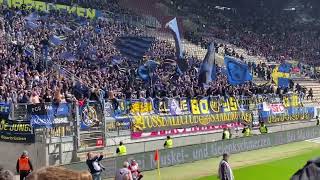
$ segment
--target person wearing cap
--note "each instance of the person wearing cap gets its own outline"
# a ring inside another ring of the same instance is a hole
[[[16,166],[16,170],[17,172],[20,176],[20,180],[25,180],[25,179],[29,174],[32,170],[33,172],[33,168],[30,158],[28,156],[28,152],[26,151],[25,150],[19,158],[18,158]]]
[[[126,160],[123,164],[123,167],[120,169],[119,169],[116,171],[115,180],[133,180],[132,174],[130,170],[129,169],[129,164]]]
[[[122,141],[121,140],[117,149],[116,148],[116,152],[119,156],[126,155],[127,154],[127,150]]]
[[[172,148],[173,146],[173,141],[170,136],[167,136],[167,138],[164,144],[164,147],[167,148]]]
[[[222,180],[234,180],[234,178],[233,173],[228,161],[229,157],[229,155],[225,153],[223,155],[223,159],[221,161],[219,165],[218,176],[219,174],[219,179]]]

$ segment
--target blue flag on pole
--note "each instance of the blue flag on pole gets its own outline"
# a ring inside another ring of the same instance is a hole
[[[40,27],[39,26],[36,22],[31,21],[27,21],[26,23],[26,27],[30,29],[35,30]]]
[[[232,85],[237,85],[242,84],[248,81],[252,81],[252,76],[250,73],[250,71],[247,64],[245,64],[234,58],[227,56],[225,56],[224,61],[226,68],[227,72],[228,82]]]
[[[75,56],[74,56],[72,52],[66,51],[68,52],[64,52],[60,55],[61,59],[72,62],[72,61],[76,61],[77,60]]]
[[[177,57],[180,58],[178,59],[183,58],[183,48],[181,42],[180,34],[179,29],[177,22],[177,19],[175,18],[173,19],[166,24],[166,27],[170,28],[173,33],[176,44],[176,49]]]
[[[182,46],[180,34],[178,25],[177,20],[178,19],[174,18],[166,24],[166,28],[167,26],[171,31],[173,34],[175,40],[176,54],[176,59],[179,70],[178,69],[179,73],[181,70],[182,72],[186,71],[188,66],[186,61],[183,58],[183,48]]]
[[[58,46],[62,44],[63,44],[63,40],[66,38],[62,36],[59,36],[53,35],[49,40],[51,44],[55,45],[53,46]]]
[[[199,78],[199,84],[206,84],[216,79],[216,73],[215,56],[215,47],[213,42],[211,42],[208,47],[207,53],[200,67]]]
[[[278,72],[289,73],[290,73],[291,69],[291,64],[287,63],[283,63],[279,66],[278,71]]]
[[[138,74],[141,79],[146,81],[150,79],[151,77],[150,78],[150,73],[154,72],[159,64],[159,63],[153,60],[148,60],[146,63],[140,66],[139,66],[138,70]]]

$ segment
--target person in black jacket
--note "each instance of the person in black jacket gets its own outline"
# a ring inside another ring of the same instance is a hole
[[[100,155],[96,155],[91,152],[90,151],[87,155],[87,158],[86,163],[92,176],[92,179],[95,180],[101,180],[101,173],[104,169],[104,168],[100,163],[100,162],[103,158],[103,154],[101,152]]]

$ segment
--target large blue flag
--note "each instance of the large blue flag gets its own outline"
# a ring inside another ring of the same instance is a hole
[[[250,73],[250,71],[247,64],[243,63],[236,59],[228,56],[225,56],[224,61],[226,68],[227,72],[228,82],[232,85],[237,85],[242,84],[248,81],[252,81],[252,76]]]
[[[206,84],[216,79],[216,73],[215,56],[215,47],[213,42],[211,42],[208,47],[207,53],[200,67],[199,78],[199,84]]]
[[[176,54],[176,59],[179,70],[183,72],[186,71],[188,66],[185,60],[184,61],[183,52],[183,48],[182,46],[180,34],[178,25],[177,20],[178,19],[174,18],[166,24],[166,28],[167,26],[171,31],[173,34],[175,40]]]

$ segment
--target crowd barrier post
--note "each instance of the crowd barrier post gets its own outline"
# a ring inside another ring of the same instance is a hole
[[[78,104],[76,101],[75,106],[75,126],[74,124],[75,130],[75,134],[76,142],[75,140],[76,144],[75,149],[78,150],[81,145],[80,132],[80,113]]]
[[[107,131],[106,133],[107,125],[106,120],[105,105],[105,100],[101,100],[102,109],[101,114],[102,112],[103,127],[103,131],[102,129],[104,139],[103,142],[103,147],[106,147],[107,146],[106,142],[108,137],[107,136]]]

